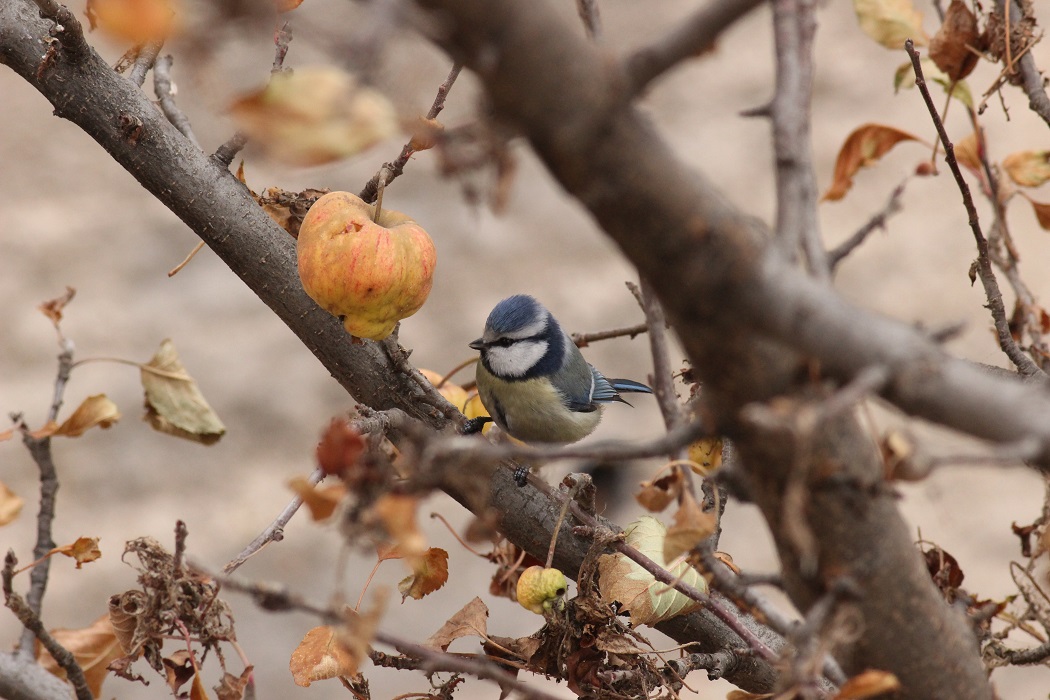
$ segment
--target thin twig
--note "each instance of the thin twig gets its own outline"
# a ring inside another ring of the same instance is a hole
[[[1035,64],[1034,58],[1030,52],[1026,52],[1018,61],[1018,68],[1023,81],[1024,90],[1028,97],[1030,109],[1042,118],[1050,127],[1050,97],[1048,97],[1042,74]],[[1022,19],[1022,14],[1020,0],[1011,0],[1009,15],[1014,18],[1015,23]],[[1006,41],[1011,40],[1007,34]]]
[[[188,117],[177,106],[174,99],[174,89],[170,75],[170,71],[173,60],[171,54],[156,58],[154,66],[154,90],[160,104],[161,109],[169,121],[195,146],[200,149],[200,143],[195,135]]]
[[[285,72],[284,62],[288,52],[290,43],[293,38],[290,22],[286,22],[279,28],[275,29],[274,35],[275,53],[274,60],[271,69],[271,77],[279,73]]]
[[[404,145],[400,154],[394,161],[385,163],[368,182],[359,194],[360,198],[366,202],[371,203],[375,201],[379,188],[380,177],[384,179],[384,186],[389,184],[403,173],[404,168],[412,155],[416,152],[411,141]],[[439,87],[435,98],[430,109],[425,118],[431,120],[435,119],[443,109],[449,91],[459,75],[463,67],[461,63],[454,63],[446,79]]]
[[[13,591],[12,580],[17,561],[13,551],[9,550],[5,558],[2,574],[2,589],[6,606],[15,614],[32,639],[38,640],[64,671],[75,692],[77,700],[93,700],[94,697],[89,688],[84,673],[71,652],[60,645],[46,629],[37,612],[17,593]],[[28,647],[32,659],[33,645],[22,644],[20,655],[24,656],[24,649]]]
[[[248,141],[247,135],[240,131],[237,131],[212,154],[211,158],[224,167],[228,168],[231,164],[235,156],[244,148]]]
[[[919,55],[912,41],[905,41],[905,48],[911,60],[917,84],[945,149],[945,158],[959,188],[978,250],[977,269],[984,288],[997,333],[1000,347],[1023,375],[1028,376],[1042,372],[1033,360],[1021,350],[1011,334],[1000,289],[992,269],[987,241],[981,229],[977,212],[968,185],[964,179],[954,154],[954,147],[947,134],[943,123],[940,119],[924,78]]]
[[[185,267],[205,245],[205,241],[200,241],[183,260],[172,269],[168,271],[167,276],[172,277]],[[227,162],[227,167],[230,165]]]
[[[632,339],[643,333],[648,331],[648,323],[642,323],[631,326],[591,333],[575,333],[570,335],[571,339],[577,347],[582,348],[587,347],[590,343],[627,336]]]
[[[671,367],[665,317],[663,309],[651,286],[643,280],[640,285],[641,291],[642,308],[645,315],[649,333],[650,348],[653,361],[653,389],[666,427],[669,431],[682,423],[683,417],[673,382],[674,373]],[[675,455],[670,455],[673,460],[679,457]]]
[[[37,520],[37,537],[33,552],[34,560],[45,559],[30,573],[30,588],[26,597],[26,603],[34,616],[39,617],[47,585],[51,560],[45,556],[56,547],[52,533],[52,527],[56,512],[56,500],[59,483],[56,468],[52,457],[50,437],[37,438],[32,436],[25,422],[20,422],[19,428],[22,434],[23,442],[37,466],[40,474],[40,504]],[[48,413],[48,422],[57,422],[58,415],[64,400],[64,394],[73,366],[74,344],[59,333],[60,351],[52,401]],[[32,658],[34,633],[27,627],[20,638],[18,653],[25,658]]]
[[[65,6],[56,0],[33,0],[39,9],[41,17],[51,20],[56,24],[50,33],[61,42],[63,50],[69,53],[71,57],[77,60],[84,57],[91,50],[85,39],[82,25],[74,13]]]
[[[894,188],[885,206],[868,220],[865,224],[846,240],[827,254],[828,266],[833,272],[837,265],[865,241],[868,236],[877,229],[884,228],[888,219],[901,210],[901,199],[906,185],[912,176],[908,176]]]
[[[156,40],[148,42],[142,46],[128,75],[128,79],[137,86],[142,87],[144,83],[147,72],[153,68],[163,44],[163,40]]]
[[[653,43],[640,49],[625,60],[624,67],[627,82],[626,97],[633,97],[643,92],[652,81],[679,63],[710,50],[719,36],[732,24],[763,3],[765,0],[714,0],[706,6],[697,11],[669,33]]]
[[[791,259],[795,259],[801,249],[811,275],[826,282],[830,277],[827,256],[821,239],[817,214],[817,189],[812,157],[810,115],[813,75],[813,40],[816,28],[814,0],[773,0],[773,22],[775,43],[776,91],[770,107],[773,129],[777,199],[776,233],[779,247]]]
[[[302,497],[296,495],[268,527],[223,567],[223,573],[228,575],[232,573],[271,542],[283,540],[283,529],[303,503]],[[308,480],[312,486],[323,480],[324,474],[321,469],[316,469],[310,476]]]
[[[602,29],[600,15],[596,0],[576,0],[577,10],[580,17],[584,25],[588,38],[595,40],[601,39]]]

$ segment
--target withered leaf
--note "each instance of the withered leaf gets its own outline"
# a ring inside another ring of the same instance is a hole
[[[195,381],[186,371],[171,340],[165,339],[149,363],[141,369],[141,381],[145,391],[146,419],[154,429],[167,434],[208,445],[217,442],[225,432],[225,427],[201,393]]]
[[[675,470],[655,480],[640,482],[640,491],[634,495],[638,503],[651,512],[657,512],[661,511],[677,498],[681,492],[683,483],[683,477],[679,471]]]
[[[1050,178],[1050,151],[1042,150],[1040,151],[1021,151],[1009,154],[1002,162],[1002,166],[1012,180],[1020,186],[1029,187],[1038,187]]]
[[[946,11],[942,25],[930,42],[929,55],[936,65],[952,80],[961,80],[970,74],[976,66],[985,43],[978,28],[977,20],[967,4],[961,0],[952,0]]]
[[[920,141],[918,137],[893,127],[874,123],[869,123],[856,128],[847,138],[840,150],[836,162],[832,183],[821,199],[834,201],[842,198],[852,186],[852,178],[861,168],[872,165],[899,143],[907,141]]]
[[[63,311],[66,305],[70,304],[76,293],[75,287],[67,286],[65,294],[61,296],[45,301],[38,306],[39,310],[52,321],[57,329],[63,317]]]
[[[364,439],[359,432],[352,427],[344,420],[334,417],[323,435],[316,449],[316,457],[321,470],[327,475],[343,476],[347,472],[355,465],[365,449],[366,444]]]
[[[309,631],[292,654],[289,666],[294,681],[298,686],[307,687],[316,681],[342,676],[356,675],[360,660],[341,642],[336,628],[329,626],[318,626]]]
[[[442,627],[428,638],[423,644],[426,646],[445,651],[454,640],[466,636],[477,636],[483,639],[487,639],[487,618],[489,614],[488,609],[479,597],[475,597],[467,604],[450,618]]]
[[[308,67],[299,68],[293,73],[274,74],[265,88],[236,100],[230,107],[231,114],[245,133],[276,159],[294,165],[307,166],[318,165],[353,155],[398,132],[397,115],[390,101],[378,91],[362,84],[351,74],[334,67]]]
[[[448,581],[448,552],[444,549],[431,547],[422,556],[414,558],[411,562],[413,573],[399,582],[398,589],[402,596],[402,603],[409,597],[417,600],[441,588]]]
[[[7,525],[16,519],[20,513],[24,505],[23,499],[9,489],[7,485],[0,481],[0,526]]]
[[[180,688],[195,677],[196,671],[190,652],[185,649],[179,649],[170,656],[161,659],[165,671],[166,683],[176,697]]]
[[[328,519],[333,513],[346,494],[346,486],[342,484],[324,485],[313,485],[307,477],[298,476],[288,481],[288,485],[302,500],[309,510],[313,521],[322,521]]]
[[[107,615],[102,615],[86,628],[70,630],[66,629],[53,630],[51,634],[64,648],[71,652],[84,673],[89,688],[95,697],[100,697],[102,684],[108,673],[108,665],[123,655]],[[36,648],[36,656],[39,663],[51,673],[61,678],[65,678],[65,672],[38,641]]]
[[[119,410],[115,404],[104,394],[98,394],[86,398],[78,407],[71,416],[60,425],[49,423],[42,429],[32,433],[34,437],[55,436],[78,437],[91,428],[98,427],[105,429],[110,427],[122,417]]]
[[[723,440],[719,437],[712,437],[699,439],[688,446],[688,457],[691,461],[690,467],[693,472],[706,477],[719,468],[722,463]]]
[[[838,693],[834,696],[834,700],[863,700],[893,692],[901,689],[901,684],[895,675],[887,671],[868,669],[848,679],[840,688]]]
[[[378,498],[371,508],[369,515],[380,523],[401,552],[407,558],[418,557],[427,550],[426,541],[416,522],[416,513],[420,498],[410,495],[387,493]]]
[[[95,537],[80,537],[72,543],[54,548],[48,554],[62,554],[76,560],[76,568],[80,569],[84,563],[88,563],[96,560],[101,557],[101,552],[98,546],[99,538]]]
[[[242,700],[245,694],[245,690],[254,670],[254,666],[248,665],[238,677],[228,672],[224,673],[223,677],[218,685],[214,687],[218,700]]]
[[[674,524],[667,530],[663,543],[663,560],[671,563],[681,555],[690,551],[713,533],[717,523],[715,516],[711,513],[704,513],[691,493],[685,492],[678,510],[674,516]]]
[[[929,39],[922,27],[922,15],[915,8],[911,0],[854,0],[854,7],[860,27],[866,34],[884,47],[894,50],[901,50],[906,40],[911,38],[916,46],[925,46]]]
[[[421,116],[416,119],[412,124],[410,128],[411,138],[409,144],[412,150],[417,151],[428,150],[436,145],[444,131],[444,126],[436,119],[428,119]]]
[[[1040,227],[1045,230],[1050,230],[1050,203],[1044,203],[1035,201],[1025,195],[1025,198],[1031,205]]]
[[[196,672],[193,677],[193,683],[190,690],[190,700],[208,700],[209,698],[206,688],[204,686],[203,680],[200,673]]]
[[[86,10],[92,29],[98,28],[113,37],[136,45],[165,40],[177,27],[176,0],[88,0]]]
[[[957,162],[976,173],[980,172],[982,168],[980,153],[980,145],[975,132],[971,132],[970,134],[953,144],[953,149]]]

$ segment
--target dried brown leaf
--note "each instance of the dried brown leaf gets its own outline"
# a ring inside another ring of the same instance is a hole
[[[209,697],[205,687],[200,673],[198,672],[193,675],[193,683],[191,687],[189,696],[190,700],[209,700]]]
[[[872,165],[899,143],[907,141],[920,140],[916,136],[893,127],[879,124],[869,123],[856,128],[847,138],[840,150],[836,162],[832,184],[824,194],[822,199],[834,201],[842,198],[852,186],[852,178],[861,168]]]
[[[663,553],[664,561],[670,562],[690,551],[713,533],[717,524],[715,516],[711,513],[704,513],[691,493],[685,492],[678,510],[675,514],[672,526],[668,528],[663,543]]]
[[[487,639],[487,620],[489,613],[487,606],[476,596],[467,604],[450,618],[444,625],[424,642],[425,646],[446,651],[449,645],[456,639],[466,636],[477,636],[483,639]]]
[[[251,679],[254,667],[249,664],[238,677],[226,672],[218,685],[214,687],[218,700],[243,700],[248,683]]]
[[[326,475],[333,475],[342,477],[353,468],[364,451],[366,446],[364,437],[344,420],[334,417],[323,435],[316,449],[316,455],[319,466]]]
[[[108,665],[123,655],[107,615],[103,615],[95,620],[89,627],[78,629],[58,629],[51,632],[52,636],[66,649],[71,652],[84,673],[89,688],[95,697],[100,697],[102,684],[108,673]],[[49,672],[61,678],[65,678],[65,672],[42,646],[37,642],[36,656],[39,663]]]
[[[966,3],[961,0],[952,0],[946,11],[942,25],[930,42],[929,55],[936,65],[952,80],[960,80],[968,76],[976,66],[985,43],[977,24],[977,19]]]
[[[416,513],[419,503],[418,497],[408,495],[387,493],[376,500],[371,509],[370,516],[377,519],[405,557],[409,558],[421,556],[427,549],[425,538],[419,529],[416,520]]]
[[[289,666],[296,684],[303,687],[307,687],[316,681],[342,676],[351,676],[357,673],[360,661],[341,641],[337,629],[330,626],[318,626],[309,631],[292,654]]]
[[[110,427],[120,419],[121,415],[116,405],[105,394],[98,394],[86,398],[74,412],[71,416],[58,426],[50,423],[39,431],[34,431],[34,437],[42,437],[41,433],[48,435],[70,437],[78,437],[91,428],[98,427],[105,429]]]
[[[958,163],[977,173],[981,172],[983,167],[981,161],[980,148],[976,132],[971,132],[970,134],[952,145],[956,159]]]
[[[444,131],[444,126],[437,119],[428,119],[421,116],[416,119],[411,125],[409,130],[411,135],[409,146],[415,151],[421,151],[430,149],[436,145]]]
[[[297,476],[288,481],[288,485],[302,500],[309,510],[313,521],[322,521],[328,519],[334,512],[345,496],[347,490],[345,484],[323,485],[313,485],[307,477]]]
[[[420,557],[414,558],[411,563],[413,569],[413,573],[398,583],[398,589],[402,596],[402,602],[409,597],[417,600],[441,588],[448,581],[448,553],[445,549],[431,547]]]
[[[146,419],[154,429],[167,434],[208,445],[217,442],[227,430],[201,393],[196,382],[186,371],[171,340],[165,339],[151,360],[141,371],[141,381],[145,391]]]
[[[52,321],[57,329],[63,317],[63,311],[66,305],[70,304],[76,293],[76,289],[67,285],[65,294],[61,296],[45,301],[38,306],[39,310]]]
[[[70,544],[57,547],[51,550],[48,554],[62,554],[76,560],[76,568],[80,569],[84,563],[88,563],[96,560],[101,557],[101,552],[98,546],[99,537],[80,537]]]
[[[177,698],[180,688],[195,677],[196,671],[192,655],[187,649],[179,649],[170,656],[161,659],[165,673],[167,685]]]
[[[895,675],[887,671],[868,669],[848,679],[840,688],[838,693],[834,696],[834,700],[862,700],[901,690],[901,684]]]
[[[634,495],[638,503],[651,512],[659,512],[668,506],[672,501],[676,500],[682,491],[683,477],[676,469],[654,481],[644,481],[640,483],[640,491]]]
[[[0,481],[0,526],[7,525],[16,519],[22,510],[24,504],[24,500],[8,488],[10,487]]]

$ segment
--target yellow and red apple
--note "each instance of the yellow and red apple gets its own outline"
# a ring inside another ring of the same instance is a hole
[[[432,241],[422,227],[407,215],[383,207],[377,221],[373,221],[376,207],[347,192],[332,192],[320,198],[309,210],[300,228],[297,247],[299,273],[305,292],[324,309],[341,318],[347,331],[356,337],[380,340],[388,336],[398,322],[419,310],[430,292],[437,254]]]

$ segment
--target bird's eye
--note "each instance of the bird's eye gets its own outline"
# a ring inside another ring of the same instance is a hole
[[[491,343],[493,346],[506,348],[513,344],[513,340],[509,338],[499,338]]]

